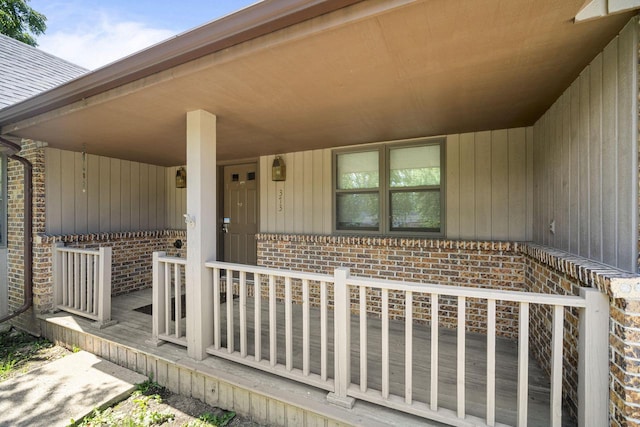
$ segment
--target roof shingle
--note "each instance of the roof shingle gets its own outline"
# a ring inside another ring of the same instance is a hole
[[[84,68],[71,63],[4,35],[0,34],[0,109],[21,101],[73,79],[89,71]]]

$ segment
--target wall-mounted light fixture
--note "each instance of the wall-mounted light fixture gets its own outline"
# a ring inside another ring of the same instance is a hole
[[[176,188],[186,188],[187,181],[187,177],[185,167],[181,167],[177,169],[176,176]]]
[[[285,164],[283,160],[280,156],[276,156],[273,162],[272,167],[272,181],[286,181],[286,168]]]

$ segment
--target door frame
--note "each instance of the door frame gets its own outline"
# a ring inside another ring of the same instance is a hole
[[[261,209],[260,204],[260,192],[262,172],[260,169],[260,157],[255,158],[249,158],[233,160],[221,161],[217,162],[217,247],[217,261],[224,261],[224,236],[222,232],[222,227],[224,215],[224,167],[252,163],[256,163],[256,179],[257,183],[256,187],[257,195],[257,233],[260,233],[260,213]]]

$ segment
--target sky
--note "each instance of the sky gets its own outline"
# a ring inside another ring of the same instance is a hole
[[[38,48],[71,62],[89,69],[95,69],[174,36],[257,2],[257,0],[81,0],[30,0],[29,5],[47,17],[47,30],[45,34],[37,37]]]

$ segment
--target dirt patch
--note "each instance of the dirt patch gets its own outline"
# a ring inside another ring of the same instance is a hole
[[[36,369],[45,364],[65,356],[72,352],[62,347],[58,346],[43,338],[33,336],[15,329],[11,328],[0,332],[0,382]]]

